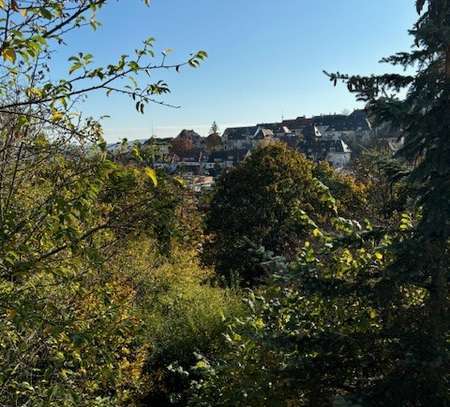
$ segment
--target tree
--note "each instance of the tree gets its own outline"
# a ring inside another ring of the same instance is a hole
[[[387,377],[399,384],[405,377],[392,377],[396,367],[396,343],[385,342],[386,335],[401,319],[383,326],[384,315],[392,315],[401,305],[407,310],[402,316],[404,325],[420,306],[420,293],[406,288],[403,297],[396,303],[385,306],[382,294],[391,289],[390,284],[377,288],[377,283],[391,259],[389,249],[393,236],[382,234],[381,239],[375,228],[364,228],[356,221],[335,216],[329,227],[311,230],[300,248],[294,261],[289,262],[268,252],[261,252],[264,263],[272,265],[273,275],[265,284],[248,291],[245,301],[249,309],[245,317],[230,322],[223,354],[213,359],[206,356],[195,366],[205,374],[193,383],[194,395],[192,406],[261,406],[397,406],[416,397],[420,389],[410,388],[408,394],[403,390],[395,392],[375,386],[380,377]],[[410,224],[402,220],[402,233],[405,238],[410,232]]]
[[[394,156],[391,150],[375,144],[372,148],[365,150],[357,157],[353,159],[350,167],[352,172],[357,180],[366,186],[369,203],[366,208],[365,215],[378,225],[383,224],[393,224],[398,221],[398,217],[411,208],[411,192],[402,174],[406,174],[410,171],[411,167],[409,163]]]
[[[106,94],[119,93],[130,96],[136,103],[136,110],[143,112],[145,104],[150,102],[165,104],[155,98],[170,91],[167,84],[162,81],[139,85],[139,74],[144,73],[149,74],[154,71],[165,69],[179,70],[186,65],[196,67],[206,56],[205,51],[200,51],[184,62],[172,64],[166,62],[169,50],[163,51],[161,60],[155,61],[154,39],[150,38],[144,41],[143,46],[135,51],[133,56],[121,55],[117,62],[104,67],[94,67],[94,56],[81,52],[69,58],[70,64],[67,77],[51,81],[48,75],[49,68],[47,60],[52,58],[52,49],[63,44],[67,33],[85,26],[90,26],[95,30],[99,24],[95,14],[102,8],[110,4],[110,0],[82,0],[73,4],[58,0],[50,2],[38,0],[24,3],[17,1],[5,1],[0,4],[1,10],[5,18],[5,25],[1,28],[2,38],[0,45],[0,52],[3,58],[2,71],[5,79],[0,87],[4,95],[9,95],[8,90],[19,88],[20,92],[16,97],[7,98],[0,106],[2,113],[18,114],[15,110],[46,105],[50,114],[49,120],[67,125],[64,113],[77,97],[102,89]],[[31,111],[27,116],[26,111],[21,113],[32,119]],[[148,6],[148,0],[142,0]]]
[[[216,122],[214,121],[211,126],[209,133],[210,134],[219,134],[219,128]]]
[[[184,157],[184,156],[193,150],[193,140],[185,137],[178,137],[171,141],[171,152],[175,154],[180,157]]]
[[[273,143],[265,147],[258,148],[241,164],[227,172],[218,180],[216,190],[206,217],[206,231],[211,240],[205,247],[204,258],[206,262],[215,264],[217,272],[231,280],[235,274],[248,283],[253,283],[264,276],[264,271],[259,264],[258,250],[263,247],[277,255],[282,255],[292,259],[298,251],[302,241],[312,230],[327,222],[341,204],[332,197],[326,183],[332,178],[324,176],[319,179],[314,175],[318,167],[301,154],[281,143]]]
[[[218,133],[212,133],[207,137],[205,142],[207,150],[209,151],[213,151],[221,147],[222,145],[222,140]]]
[[[400,342],[403,347],[404,357],[399,356],[399,368],[396,375],[406,377],[411,388],[420,389],[418,398],[405,401],[411,405],[425,405],[442,406],[449,405],[448,390],[449,355],[448,350],[449,306],[449,247],[450,225],[450,143],[449,139],[450,117],[450,2],[446,0],[417,0],[416,5],[419,17],[410,34],[414,37],[414,48],[409,52],[402,52],[384,59],[388,63],[417,69],[416,74],[389,74],[366,77],[333,74],[329,76],[333,82],[344,81],[351,92],[356,93],[359,99],[367,102],[369,110],[381,121],[387,121],[394,127],[402,129],[405,137],[405,145],[398,154],[415,164],[407,176],[407,182],[414,194],[416,206],[421,211],[421,218],[410,239],[402,243],[397,254],[397,259],[390,268],[390,283],[397,287],[396,294],[407,284],[425,290],[423,310],[414,316],[416,329],[404,329],[400,336],[390,338]],[[407,90],[405,98],[398,92]],[[396,382],[392,381],[385,386],[392,386]]]
[[[51,1],[43,0],[0,0],[0,180],[0,383],[0,405],[134,405],[134,396],[144,391],[145,383],[141,370],[146,353],[145,345],[136,340],[141,324],[132,309],[137,293],[131,282],[110,271],[111,259],[117,259],[125,241],[144,236],[159,241],[162,253],[170,250],[175,215],[178,208],[174,182],[159,176],[149,168],[124,168],[108,160],[100,121],[78,112],[78,101],[96,91],[119,94],[130,97],[137,110],[142,113],[147,103],[165,103],[159,98],[170,90],[165,82],[153,79],[148,83],[143,80],[158,71],[169,69],[179,71],[185,66],[197,67],[207,54],[201,51],[181,63],[167,64],[167,50],[158,59],[152,38],[148,39],[129,56],[123,55],[107,66],[94,65],[94,56],[81,52],[69,58],[66,75],[59,78],[49,70],[53,56],[78,29],[98,27],[96,14],[100,9],[118,3],[108,0]]]
[[[231,324],[228,336],[229,349],[222,358],[202,360],[198,365],[205,373],[205,379],[194,384],[200,395],[192,405],[275,405],[322,406],[449,406],[448,379],[449,366],[448,343],[448,300],[450,185],[449,135],[450,123],[450,1],[418,0],[416,4],[420,17],[411,33],[416,38],[413,51],[386,58],[386,62],[417,68],[417,75],[390,74],[366,77],[331,74],[334,84],[341,80],[361,99],[368,102],[368,109],[382,122],[387,122],[404,132],[405,145],[398,155],[402,160],[378,159],[374,183],[384,189],[378,195],[392,198],[392,192],[399,195],[395,210],[404,211],[388,220],[374,217],[375,224],[359,219],[333,218],[330,226],[310,235],[293,262],[286,263],[266,252],[265,262],[273,263],[276,278],[266,286],[249,293],[250,317]],[[386,186],[400,180],[404,183],[391,192]],[[373,209],[376,214],[385,209],[379,202]]]
[[[140,80],[142,73],[148,77],[155,71],[169,69],[178,71],[185,65],[196,67],[207,55],[202,51],[196,53],[185,62],[174,64],[166,64],[168,51],[164,51],[161,59],[156,61],[153,38],[147,39],[141,48],[136,49],[133,56],[122,55],[117,62],[103,67],[94,65],[94,56],[81,53],[70,57],[67,76],[55,80],[49,71],[49,64],[56,49],[64,44],[68,33],[86,26],[97,28],[96,12],[111,4],[110,0],[83,0],[70,4],[64,1],[45,1],[37,0],[28,2],[10,1],[0,1],[0,11],[4,16],[5,23],[1,28],[0,53],[4,60],[1,65],[0,98],[1,131],[0,144],[0,224],[10,224],[10,231],[3,236],[0,247],[23,238],[24,224],[36,224],[32,232],[39,235],[42,224],[40,209],[31,207],[27,213],[22,213],[20,221],[12,204],[21,194],[20,187],[32,183],[41,172],[47,170],[47,161],[52,160],[53,164],[60,163],[64,168],[66,161],[55,158],[67,157],[69,150],[80,168],[71,172],[55,169],[54,188],[42,189],[47,193],[42,201],[51,203],[60,198],[58,189],[63,185],[73,185],[84,172],[89,179],[90,172],[102,171],[102,167],[108,167],[109,163],[105,159],[105,147],[100,122],[91,118],[83,119],[83,115],[76,111],[76,104],[80,97],[86,96],[95,91],[103,91],[107,94],[116,93],[128,96],[135,102],[138,111],[143,112],[145,103],[165,103],[154,98],[169,91],[168,85],[161,81],[147,84]],[[84,154],[89,155],[97,154],[97,160],[79,160]]]

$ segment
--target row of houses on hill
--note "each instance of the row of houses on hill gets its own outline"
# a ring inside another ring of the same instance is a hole
[[[347,143],[365,144],[373,137],[374,132],[365,112],[361,110],[356,110],[349,115],[339,114],[315,116],[310,118],[304,116],[289,120],[273,123],[261,123],[254,126],[244,126],[225,129],[221,137],[217,134],[212,134],[204,139],[189,132],[182,132],[178,137],[182,138],[187,136],[192,138],[193,150],[196,154],[179,158],[184,162],[188,157],[188,162],[204,160],[204,169],[232,166],[241,161],[258,145],[269,143],[274,140],[282,141],[291,147],[302,152],[312,159],[318,161],[326,160],[339,169],[344,167],[350,162],[352,152]]]
[[[328,161],[337,168],[343,168],[350,162],[352,152],[348,144],[353,143],[365,144],[373,137],[374,132],[365,112],[361,110],[356,110],[348,115],[338,114],[316,116],[308,118],[304,116],[289,120],[273,123],[262,123],[250,126],[227,128],[222,135],[215,133],[211,134],[207,137],[202,137],[193,130],[183,130],[176,138],[162,139],[153,138],[144,142],[144,146],[150,151],[150,158],[155,168],[163,168],[171,172],[180,172],[191,174],[216,176],[226,168],[236,165],[248,156],[255,147],[276,141],[280,141],[303,153],[313,160],[320,161],[324,160]]]
[[[366,114],[363,110],[356,110],[348,115],[340,114],[315,116],[310,118],[304,116],[289,120],[284,120],[278,123],[263,123],[248,127],[239,127],[226,129],[223,135],[224,146],[226,149],[247,148],[253,144],[252,140],[261,136],[272,137],[294,144],[292,140],[302,141],[300,139],[310,144],[320,140],[328,140],[349,142],[363,144],[367,143],[372,137],[374,133]],[[309,148],[314,149],[314,145],[308,145]],[[329,147],[334,147],[331,143]]]

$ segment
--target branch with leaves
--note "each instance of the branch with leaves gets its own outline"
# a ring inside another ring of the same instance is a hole
[[[63,116],[63,112],[75,97],[86,96],[92,92],[102,90],[107,94],[116,93],[127,95],[134,100],[136,109],[143,114],[145,104],[155,103],[172,107],[178,107],[155,98],[170,92],[168,84],[161,80],[143,84],[139,83],[141,78],[150,78],[155,70],[172,70],[180,72],[183,67],[188,66],[196,68],[207,56],[206,51],[199,51],[189,56],[186,60],[179,63],[166,63],[170,49],[163,51],[161,61],[157,63],[153,37],[147,39],[141,48],[135,50],[133,55],[123,55],[114,63],[105,66],[93,67],[94,55],[81,52],[69,58],[68,76],[56,81],[49,81],[47,60],[51,59],[53,47],[65,45],[65,34],[89,24],[94,31],[100,23],[96,18],[96,11],[112,2],[107,0],[57,1],[0,1],[0,11],[5,15],[3,26],[0,26],[0,54],[4,60],[0,68],[10,80],[0,85],[0,96],[8,94],[13,84],[20,89],[14,101],[0,102],[0,110],[14,110],[22,107],[48,105],[53,112],[53,116],[56,122]],[[36,61],[38,61],[39,81],[36,81]],[[31,73],[30,69],[31,65],[35,66]],[[148,1],[143,1],[148,6]]]

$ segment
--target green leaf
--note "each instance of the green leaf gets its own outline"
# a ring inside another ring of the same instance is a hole
[[[42,17],[47,18],[45,19],[51,20],[53,17],[52,13],[47,9],[43,7],[42,6],[39,10],[40,13]]]
[[[70,74],[74,73],[74,72],[82,67],[82,64],[79,62],[74,63],[70,68],[69,71]]]

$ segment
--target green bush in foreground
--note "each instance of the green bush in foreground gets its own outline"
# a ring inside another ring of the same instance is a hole
[[[142,403],[149,406],[186,405],[190,393],[189,384],[197,376],[190,370],[198,361],[197,354],[213,357],[221,353],[225,340],[224,336],[227,324],[232,319],[241,315],[243,311],[243,304],[238,292],[211,286],[210,281],[213,276],[209,270],[200,267],[195,252],[176,248],[169,259],[159,257],[150,245],[135,245],[123,252],[122,263],[115,266],[132,281],[137,290],[136,304],[143,326],[141,341],[148,344],[149,350],[144,372],[148,378],[148,392]]]

